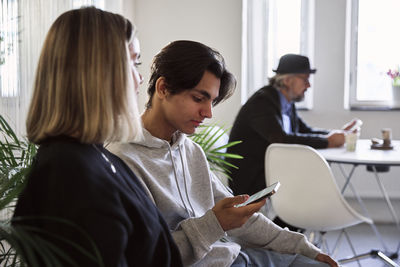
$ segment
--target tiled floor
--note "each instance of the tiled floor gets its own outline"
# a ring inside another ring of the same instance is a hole
[[[365,224],[359,224],[361,225],[354,226],[347,229],[349,235],[357,254],[362,254],[370,252],[372,250],[381,250],[385,253],[383,246],[374,233],[369,225]],[[393,224],[378,224],[377,227],[382,236],[387,247],[390,253],[397,252],[400,242],[400,230]],[[337,251],[336,255],[333,257],[337,260],[353,256],[352,252],[345,238],[342,238],[341,245]],[[359,261],[362,267],[373,267],[388,266],[381,260],[377,258],[367,258]],[[328,247],[332,250],[340,231],[334,231],[326,233]],[[343,264],[344,267],[358,267],[357,261],[351,263]],[[395,259],[396,264],[400,264],[400,259],[399,258]]]

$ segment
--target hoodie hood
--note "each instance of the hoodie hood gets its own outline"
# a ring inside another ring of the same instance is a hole
[[[172,145],[167,141],[154,136],[147,130],[143,128],[143,134],[144,138],[140,141],[131,143],[131,145],[135,145],[142,150],[151,150],[152,158],[159,163],[157,167],[161,168],[164,166],[171,170],[170,175],[171,173],[170,179],[166,179],[158,182],[168,187],[172,186],[175,187],[178,198],[182,205],[188,216],[188,217],[192,217],[196,215],[195,209],[194,209],[190,200],[187,177],[190,177],[187,164],[185,151],[184,147],[186,142],[194,143],[190,140],[186,138],[186,135],[179,131],[175,132],[172,137]]]
[[[144,138],[137,142],[134,142],[135,144],[150,148],[166,148],[170,147],[173,149],[184,143],[186,135],[183,133],[179,131],[177,131],[173,134],[172,139],[173,143],[171,146],[168,141],[155,137],[147,130],[143,128],[143,132]]]

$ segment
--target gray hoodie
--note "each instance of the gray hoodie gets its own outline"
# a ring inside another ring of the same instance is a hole
[[[204,153],[201,147],[181,133],[175,132],[171,146],[167,141],[152,136],[148,131],[144,130],[144,139],[138,143],[122,144],[113,144],[108,148],[114,153],[124,160],[137,176],[141,179],[148,194],[162,213],[179,248],[185,266],[191,265],[198,266],[230,266],[236,258],[242,246],[263,248],[282,253],[301,254],[314,259],[320,250],[307,241],[304,235],[280,228],[260,213],[256,213],[240,228],[224,232],[212,210],[215,203],[224,198],[233,196],[210,170]]]

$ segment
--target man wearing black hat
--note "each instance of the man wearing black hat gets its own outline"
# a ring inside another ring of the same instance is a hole
[[[280,58],[278,68],[273,71],[277,74],[269,79],[269,85],[262,88],[252,95],[238,113],[230,134],[230,141],[239,140],[243,141],[241,144],[228,148],[228,153],[241,154],[244,158],[239,160],[229,159],[232,164],[237,165],[238,169],[231,168],[231,179],[228,183],[235,194],[253,194],[265,188],[264,162],[265,152],[270,143],[288,143],[308,145],[315,148],[338,147],[344,145],[345,139],[343,130],[328,131],[309,127],[298,115],[294,103],[303,100],[306,90],[310,87],[309,76],[317,71],[311,68],[308,58],[302,55],[288,54]],[[344,130],[350,128],[356,122],[351,122]]]

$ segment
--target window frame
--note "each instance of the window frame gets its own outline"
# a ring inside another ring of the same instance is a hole
[[[269,43],[271,37],[268,31],[270,27],[269,10],[271,4],[269,0],[244,0],[242,3],[243,7],[242,61],[242,79],[241,102],[243,105],[250,96],[263,86],[268,84],[268,78],[272,75],[271,70],[277,67],[278,62],[273,63],[268,60],[271,56],[269,55],[270,51]],[[301,22],[299,44],[300,49],[299,53],[308,57],[312,66],[314,59],[315,25],[315,0],[301,0],[301,5],[300,16]],[[313,108],[313,86],[311,86],[308,90],[304,100],[302,102],[296,103],[296,107],[303,110],[309,110]],[[279,60],[279,56],[272,56],[274,62]],[[313,85],[313,75],[310,75],[310,84]]]
[[[345,108],[352,110],[369,110],[373,111],[392,110],[400,110],[400,106],[394,106],[391,100],[357,100],[357,72],[358,34],[359,3],[359,0],[347,0],[346,11],[346,20],[345,53],[345,68],[344,81],[345,95],[344,104]]]
[[[19,59],[20,61],[19,44],[20,40],[19,33],[20,33],[19,26],[19,4],[18,0],[7,0],[0,4],[6,11],[3,10],[3,15],[5,15],[0,22],[1,26],[1,30],[0,34],[2,37],[1,46],[2,60],[5,59],[0,66],[0,97],[2,104],[6,105],[13,104],[20,95],[20,76]],[[4,89],[3,87],[4,83],[8,85]]]

